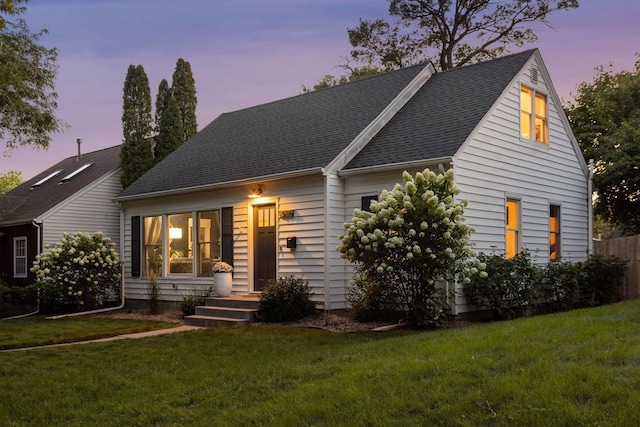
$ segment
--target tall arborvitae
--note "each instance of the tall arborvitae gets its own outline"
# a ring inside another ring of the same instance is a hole
[[[120,155],[122,171],[121,182],[125,189],[153,166],[154,161],[149,138],[152,130],[151,98],[148,78],[142,66],[129,65],[127,75],[124,83],[123,98],[123,109],[122,122],[124,139]]]
[[[172,79],[172,94],[176,99],[181,114],[184,134],[184,141],[188,140],[197,133],[197,128],[196,111],[197,101],[195,83],[191,69],[190,63],[181,58],[177,61],[175,70]]]
[[[158,89],[155,105],[155,129],[156,133],[159,132],[160,123],[162,118],[163,113],[166,107],[168,101],[172,94],[171,88],[170,88],[166,79],[163,79],[160,83]]]
[[[184,141],[182,123],[180,112],[177,102],[174,96],[170,96],[167,102],[159,124],[159,132],[157,136],[157,143],[155,149],[155,161],[159,162],[181,145]]]

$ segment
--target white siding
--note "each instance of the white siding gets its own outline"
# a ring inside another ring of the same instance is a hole
[[[275,203],[277,211],[294,210],[293,218],[279,218],[277,226],[277,276],[296,275],[308,280],[316,301],[320,302],[324,300],[325,287],[324,194],[323,176],[274,181],[263,183],[265,197],[253,200],[247,197],[251,188],[249,184],[243,187],[152,199],[125,203],[125,233],[124,260],[131,260],[131,216],[145,216],[208,210],[233,206],[234,238],[234,265],[233,294],[245,294],[252,291],[252,239],[251,235],[252,205]],[[170,275],[158,278],[162,300],[181,301],[183,296],[193,288],[203,289],[211,285],[211,278],[180,275]],[[125,264],[125,295],[131,299],[148,299],[147,283],[144,278],[131,277],[130,264]],[[297,249],[286,249],[286,238],[297,237]]]
[[[461,189],[460,199],[468,199],[469,203],[464,213],[468,224],[476,228],[471,239],[477,243],[476,251],[489,253],[494,252],[505,253],[505,198],[520,199],[522,247],[528,249],[537,263],[546,263],[549,259],[549,204],[561,205],[561,255],[564,260],[579,261],[586,259],[588,246],[587,216],[588,212],[587,179],[580,153],[576,152],[561,116],[562,112],[552,88],[545,81],[546,73],[540,72],[538,84],[532,84],[529,74],[531,67],[527,65],[513,83],[456,156],[455,161],[456,182]],[[548,107],[549,141],[548,145],[520,138],[519,109],[520,83],[548,95]],[[532,61],[540,71],[543,67],[533,56]],[[466,311],[466,307],[459,307],[459,312]],[[458,302],[464,306],[464,299]]]
[[[64,232],[71,234],[77,232],[86,232],[92,234],[100,230],[115,243],[116,250],[120,250],[120,211],[113,199],[121,192],[120,173],[118,172],[106,176],[51,210],[43,216],[43,245],[58,243],[61,239]]]

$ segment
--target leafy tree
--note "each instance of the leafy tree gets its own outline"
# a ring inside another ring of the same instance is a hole
[[[11,170],[6,173],[0,175],[0,195],[6,193],[20,185],[23,181],[22,176],[20,171]]]
[[[176,100],[174,96],[170,96],[160,122],[159,127],[159,132],[157,136],[157,143],[155,149],[155,161],[159,162],[181,145],[184,144],[182,123],[180,111]]]
[[[14,148],[25,145],[31,145],[37,148],[48,148],[51,139],[50,134],[61,131],[67,124],[57,119],[54,113],[57,107],[57,94],[54,90],[54,83],[57,71],[56,60],[58,51],[54,48],[49,49],[39,44],[40,38],[48,32],[44,29],[36,33],[31,32],[22,16],[27,8],[19,5],[27,0],[0,0],[0,139],[5,142],[6,149],[10,151]]]
[[[185,141],[189,139],[197,133],[197,126],[196,111],[197,101],[195,83],[191,69],[190,63],[181,58],[177,61],[175,70],[172,77],[172,94],[176,99],[180,112],[182,120],[183,133],[184,135],[183,140]]]
[[[591,83],[581,83],[578,87],[573,101],[568,104],[565,109],[575,135],[586,159],[595,159],[594,186],[597,196],[594,208],[596,215],[618,227],[627,234],[636,234],[640,233],[640,90],[640,58],[635,64],[635,70],[614,73],[612,67],[607,71],[602,67],[596,68],[597,74]]]
[[[391,19],[360,20],[359,25],[347,30],[350,43],[353,47],[349,59],[359,65],[354,70],[368,69],[383,72],[405,67],[430,58],[441,70],[498,57],[507,53],[510,46],[520,47],[538,39],[530,25],[539,22],[549,26],[548,15],[559,10],[567,10],[578,7],[578,0],[411,0],[389,0],[389,12]],[[346,70],[352,69],[347,65],[342,65]],[[341,83],[339,78],[331,81]]]
[[[436,283],[440,280],[459,280],[466,282],[465,275],[469,273],[468,258],[474,255],[470,242],[471,227],[464,223],[463,210],[467,201],[455,201],[453,197],[460,192],[455,184],[453,170],[437,175],[428,169],[412,177],[408,172],[403,172],[404,186],[397,184],[391,191],[383,190],[378,201],[372,201],[370,206],[371,212],[354,209],[352,222],[345,223],[345,234],[340,236],[341,242],[337,249],[342,257],[356,264],[354,285],[362,285],[363,299],[372,300],[371,295],[365,294],[370,290],[382,293],[384,300],[384,310],[388,313],[395,305],[395,311],[405,311],[405,322],[417,326],[437,326],[449,315],[445,296]]]
[[[162,116],[166,108],[167,103],[172,94],[171,90],[166,79],[164,79],[159,83],[158,91],[156,96],[155,111],[155,123],[156,127],[154,131],[159,132],[159,128]]]
[[[150,140],[152,128],[151,105],[151,98],[148,78],[142,65],[134,66],[133,64],[129,66],[124,85],[122,122],[124,139],[120,154],[122,171],[121,181],[124,189],[130,185],[152,167],[154,163]]]

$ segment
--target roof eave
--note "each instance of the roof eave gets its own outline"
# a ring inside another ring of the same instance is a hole
[[[453,156],[442,157],[405,162],[395,163],[383,165],[374,165],[365,167],[350,169],[344,169],[338,172],[338,176],[350,176],[361,175],[376,172],[381,172],[402,169],[427,168],[431,166],[447,165],[452,163],[454,158]]]
[[[319,175],[324,173],[324,168],[317,167],[302,170],[275,174],[252,177],[244,179],[223,182],[190,187],[183,187],[175,189],[154,192],[125,196],[119,196],[113,199],[115,202],[123,202],[147,199],[177,195],[181,195],[206,191],[230,188],[257,182],[261,181],[265,182],[307,176],[317,174]]]

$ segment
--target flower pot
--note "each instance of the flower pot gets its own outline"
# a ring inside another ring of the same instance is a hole
[[[231,294],[232,284],[232,273],[228,272],[221,273],[214,273],[213,277],[214,283],[213,285],[216,296],[222,297],[226,297]]]

